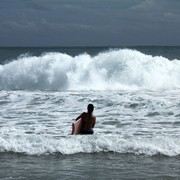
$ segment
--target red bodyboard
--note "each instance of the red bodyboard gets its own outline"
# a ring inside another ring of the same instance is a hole
[[[82,118],[79,119],[73,123],[72,124],[72,133],[70,134],[75,135],[80,134],[81,129],[82,125]]]

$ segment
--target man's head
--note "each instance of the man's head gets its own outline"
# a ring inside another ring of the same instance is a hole
[[[91,113],[93,112],[94,108],[93,104],[89,104],[87,107],[88,112]]]

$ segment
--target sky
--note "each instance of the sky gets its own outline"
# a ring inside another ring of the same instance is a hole
[[[0,46],[137,46],[144,45],[165,46],[180,45],[180,0],[0,0]]]

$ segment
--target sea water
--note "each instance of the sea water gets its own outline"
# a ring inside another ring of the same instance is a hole
[[[118,47],[114,48],[106,47],[79,48],[0,48],[0,173],[0,179],[139,179],[143,178],[156,179],[180,179],[180,99],[180,47]],[[95,107],[94,113],[97,119],[94,135],[81,135],[71,136],[71,126],[77,116],[84,111],[89,103],[93,103]]]

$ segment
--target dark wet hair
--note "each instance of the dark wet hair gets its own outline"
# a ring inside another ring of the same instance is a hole
[[[94,109],[94,108],[93,104],[90,104],[87,106],[88,112],[92,113]]]

